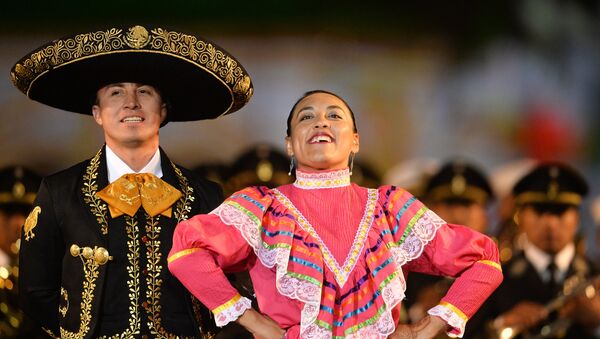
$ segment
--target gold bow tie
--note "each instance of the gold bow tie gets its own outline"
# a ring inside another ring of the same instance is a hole
[[[109,210],[113,219],[123,214],[134,216],[142,205],[144,209],[151,217],[161,214],[171,218],[172,211],[171,206],[183,195],[180,191],[154,175],[149,173],[143,173],[139,174],[125,174],[95,194],[101,199],[105,201],[109,206]]]

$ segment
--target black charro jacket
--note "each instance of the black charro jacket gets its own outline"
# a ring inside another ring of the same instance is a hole
[[[94,195],[108,185],[106,158],[103,147],[94,157],[44,179],[40,187],[33,209],[25,224],[21,239],[20,262],[20,302],[24,311],[52,336],[66,338],[91,338],[100,337],[141,338],[208,337],[214,323],[208,311],[200,305],[168,270],[167,259],[172,243],[173,232],[178,222],[199,213],[208,213],[223,200],[221,188],[215,183],[195,177],[193,173],[172,163],[161,149],[162,179],[182,192],[182,197],[173,205],[171,218],[163,216],[148,217],[142,207],[133,218],[125,215],[112,219],[105,202]],[[105,263],[102,256],[107,252],[112,258]]]

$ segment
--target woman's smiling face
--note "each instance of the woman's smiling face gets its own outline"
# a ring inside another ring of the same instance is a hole
[[[354,121],[346,104],[336,96],[326,93],[317,92],[302,99],[296,106],[291,118],[291,131],[290,136],[286,137],[286,145],[288,154],[296,157],[298,169],[306,171],[328,170],[347,169],[350,153],[357,153],[359,149],[359,135],[354,130]]]

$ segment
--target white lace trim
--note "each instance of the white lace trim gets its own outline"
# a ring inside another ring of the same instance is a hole
[[[263,248],[259,227],[250,217],[234,206],[224,203],[210,213],[219,216],[223,223],[236,227],[253,250],[263,265],[269,268],[276,266],[276,287],[280,294],[304,303],[301,313],[301,327],[300,332],[302,338],[332,338],[332,332],[319,326],[315,322],[319,313],[321,293],[321,287],[312,283],[287,275],[287,269],[291,248],[276,248],[272,250]],[[374,325],[364,327],[348,336],[348,338],[385,338],[395,331],[395,324],[390,311],[405,298],[406,284],[402,270],[402,266],[408,262],[420,256],[426,244],[434,238],[436,232],[445,222],[430,210],[426,210],[416,222],[404,241],[400,246],[390,248],[396,265],[397,276],[388,283],[382,290],[382,295],[386,308]],[[451,325],[461,330],[460,335],[464,332],[464,320],[462,328],[454,325],[455,320],[439,315]],[[435,306],[430,312],[439,312]],[[445,306],[442,310],[448,310]],[[459,317],[455,313],[450,314]]]
[[[397,266],[402,266],[408,262],[419,257],[428,243],[433,239],[438,229],[446,222],[443,220],[432,211],[427,209],[417,221],[404,241],[400,246],[390,248]]]
[[[235,207],[224,203],[210,213],[218,215],[225,224],[234,226],[238,229],[244,238],[253,249],[262,264],[269,268],[276,266],[276,286],[279,293],[292,299],[298,300],[304,303],[301,313],[301,333],[305,332],[306,328],[310,325],[317,326],[313,323],[316,321],[319,311],[321,292],[321,288],[313,283],[298,279],[292,276],[287,275],[287,269],[291,248],[276,248],[272,250],[265,249],[262,245],[262,240],[260,237],[259,225],[255,224],[251,218]],[[331,338],[331,331],[328,336],[320,336],[312,338]]]
[[[296,181],[292,184],[296,187],[303,189],[312,189],[335,188],[350,186],[350,174],[349,169],[342,169],[344,170],[339,170],[327,172],[304,172],[296,169]]]
[[[443,305],[438,305],[428,310],[428,314],[433,316],[437,316],[441,318],[449,325],[459,332],[458,333],[451,331],[447,332],[447,335],[454,338],[457,337],[462,338],[465,330],[466,321],[460,315],[456,313],[451,309]]]
[[[234,304],[215,315],[215,322],[218,327],[222,327],[231,322],[236,320],[247,310],[251,308],[251,300],[245,297],[241,297],[241,298],[234,303]]]

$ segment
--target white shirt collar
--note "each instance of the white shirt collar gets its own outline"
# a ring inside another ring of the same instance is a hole
[[[551,260],[551,256],[534,245],[531,242],[527,241],[524,247],[524,254],[527,259],[534,267],[544,281],[550,280],[546,270]],[[570,264],[575,256],[575,244],[570,243],[555,255],[555,262],[557,266],[557,281],[562,281],[566,274]]]
[[[121,159],[113,152],[107,144],[106,149],[106,159],[107,163],[108,179],[109,183],[113,182],[123,175],[131,173],[150,173],[155,175],[160,178],[163,174],[162,172],[160,152],[158,148],[153,156],[147,164],[138,172],[133,170]]]

